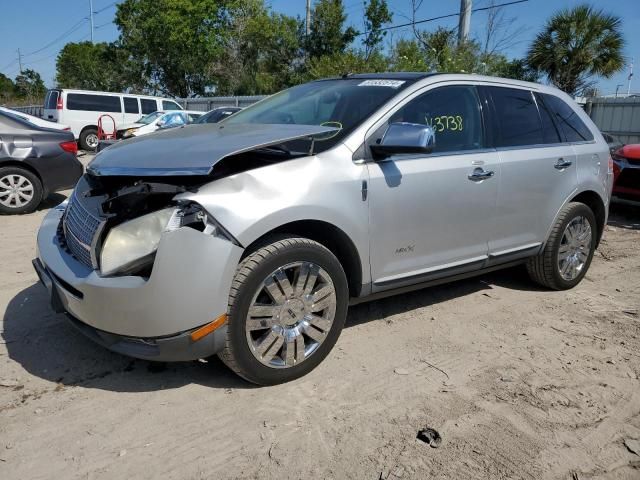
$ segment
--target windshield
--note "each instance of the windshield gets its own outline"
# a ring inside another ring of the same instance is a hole
[[[315,152],[324,151],[333,146],[358,126],[380,107],[411,82],[402,80],[366,79],[349,78],[311,82],[288,89],[272,96],[237,113],[225,120],[225,124],[244,124],[248,123],[271,124],[287,124],[324,125],[339,128],[338,134],[316,141]]]
[[[134,123],[140,123],[146,125],[150,124],[151,123],[156,119],[165,113],[161,111],[157,111],[141,117]]]

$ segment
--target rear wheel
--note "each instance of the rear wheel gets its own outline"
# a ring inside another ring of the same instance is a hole
[[[321,244],[304,238],[286,238],[272,243],[252,253],[241,262],[234,278],[229,301],[229,319],[225,347],[219,355],[223,362],[236,373],[251,382],[263,385],[283,383],[305,375],[318,365],[328,354],[336,342],[344,324],[348,302],[348,290],[346,276],[337,258]]]
[[[43,194],[43,190],[42,185],[38,177],[28,170],[18,167],[4,167],[0,169],[0,213],[7,214],[20,214],[33,212],[41,202]]]
[[[99,141],[97,129],[92,127],[84,129],[81,133],[79,139],[80,146],[83,150],[88,151],[93,151],[97,149]]]
[[[543,251],[537,256],[530,259],[527,264],[527,269],[531,278],[541,285],[557,290],[563,290],[572,288],[584,278],[592,260],[597,242],[597,231],[595,215],[584,203],[572,202],[565,206],[558,217]]]

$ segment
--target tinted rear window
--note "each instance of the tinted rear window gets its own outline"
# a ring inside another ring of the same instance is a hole
[[[500,131],[497,142],[497,146],[502,147],[534,145],[545,143],[539,114],[531,92],[526,90],[497,87],[489,87],[494,103],[496,111],[496,119]]]
[[[537,92],[535,95],[542,124],[543,131],[544,143],[552,144],[561,142],[561,136],[552,118],[552,116],[542,97]]]
[[[543,94],[544,102],[550,109],[553,114],[557,124],[559,125],[564,135],[567,142],[592,141],[593,137],[592,133],[572,108],[559,98],[553,95],[547,94]]]
[[[105,112],[121,112],[121,104],[119,96],[113,96],[90,94],[67,94],[67,109],[70,110],[86,111]]]
[[[59,97],[59,91],[55,90],[50,90],[47,94],[44,107],[46,109],[56,109],[57,105],[58,95]]]
[[[158,110],[156,100],[148,99],[140,99],[142,114],[148,114],[154,112]]]
[[[137,98],[131,97],[123,97],[125,113],[127,113],[138,114],[139,112],[138,102]]]

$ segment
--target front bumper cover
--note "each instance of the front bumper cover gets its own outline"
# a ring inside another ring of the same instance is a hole
[[[72,323],[93,340],[114,351],[139,358],[158,360],[189,360],[213,354],[221,348],[226,328],[224,326],[197,342],[192,342],[189,336],[190,332],[212,321],[226,311],[231,283],[242,252],[241,248],[228,241],[202,233],[187,227],[163,234],[157,251],[152,273],[148,279],[136,276],[100,277],[97,272],[80,263],[60,246],[57,239],[57,227],[63,212],[59,209],[52,209],[46,216],[38,233],[38,257],[33,264],[42,282],[51,293],[52,308],[59,312],[65,312],[73,319]]]

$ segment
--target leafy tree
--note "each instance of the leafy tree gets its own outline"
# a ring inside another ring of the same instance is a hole
[[[127,71],[129,64],[128,55],[119,47],[115,44],[101,43],[82,42],[78,43],[67,43],[58,55],[56,65],[56,82],[60,88],[75,88],[106,91],[122,91],[137,84]]]
[[[216,93],[221,94],[251,94],[272,93],[295,83],[294,78],[297,74],[296,67],[301,55],[302,23],[297,19],[281,14],[277,14],[265,7],[263,0],[248,0],[231,10],[230,19],[230,33],[226,39],[224,51],[220,58],[213,61],[210,68],[216,80]]]
[[[315,5],[311,14],[310,33],[306,40],[306,50],[310,57],[320,57],[324,55],[334,55],[340,52],[344,52],[348,45],[354,40],[358,33],[354,28],[344,26],[347,17],[344,10],[344,6],[342,0],[319,0]]]
[[[374,51],[378,51],[385,36],[387,31],[382,30],[383,25],[391,22],[393,17],[392,13],[388,10],[387,0],[371,0],[366,4],[365,13],[365,38],[363,42],[365,48],[365,52],[367,59]]]
[[[5,102],[12,98],[15,94],[15,85],[13,81],[8,77],[1,73],[0,74],[0,103]]]
[[[15,92],[17,97],[31,101],[39,101],[44,98],[46,91],[45,85],[39,73],[31,69],[24,69],[15,79]]]
[[[380,72],[389,70],[388,62],[386,57],[379,53],[375,52],[367,58],[363,51],[352,49],[346,51],[309,59],[308,68],[303,80],[340,76],[349,73],[357,73]]]
[[[551,17],[542,31],[537,35],[528,52],[527,57],[528,64],[542,73],[559,88],[573,95],[593,85],[593,77],[598,76],[609,77],[623,68],[624,64],[622,53],[624,42],[621,30],[621,19],[586,5],[581,5],[571,9],[562,10]]]
[[[214,59],[220,58],[229,29],[229,7],[236,3],[230,0],[125,0],[117,6],[115,22],[120,31],[119,43],[138,67],[138,76],[146,78],[149,87],[169,95],[184,97],[202,94],[214,81],[205,67]]]

